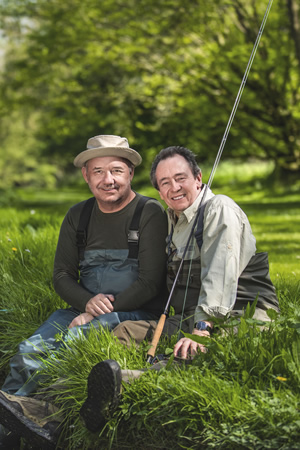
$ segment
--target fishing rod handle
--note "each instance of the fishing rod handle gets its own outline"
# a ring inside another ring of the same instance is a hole
[[[152,339],[151,346],[147,354],[147,362],[150,362],[151,360],[155,355],[156,349],[161,335],[163,330],[167,315],[163,313],[160,318],[157,326],[155,330],[154,335]]]

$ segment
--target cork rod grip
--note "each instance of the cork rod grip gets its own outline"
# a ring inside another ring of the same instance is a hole
[[[149,362],[148,360],[149,360],[155,356],[155,351],[162,333],[163,329],[166,319],[166,314],[162,314],[160,318],[157,326],[155,330],[154,335],[152,339],[151,346],[147,353],[147,362]]]

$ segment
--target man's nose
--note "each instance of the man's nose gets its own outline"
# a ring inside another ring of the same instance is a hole
[[[171,180],[171,189],[175,192],[179,191],[181,189],[181,185],[178,181],[174,180]]]
[[[110,171],[106,171],[104,176],[103,181],[107,184],[113,184],[114,182],[114,178],[111,172]]]

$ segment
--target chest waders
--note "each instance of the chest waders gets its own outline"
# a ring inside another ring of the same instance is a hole
[[[6,393],[28,396],[37,390],[37,386],[42,376],[41,368],[44,368],[43,360],[53,356],[65,341],[76,337],[79,326],[68,330],[68,325],[81,311],[74,312],[74,308],[58,309],[36,330],[35,334],[21,342],[18,347],[18,352],[10,359],[10,371],[2,387]],[[98,285],[102,287],[101,274],[107,266],[113,283],[108,289],[111,294],[113,286],[116,291],[124,289],[124,285],[128,283],[127,276],[136,279],[138,275],[137,268],[137,262],[139,243],[139,226],[142,210],[148,198],[142,196],[137,204],[129,229],[128,238],[128,248],[121,250],[122,254],[121,260],[113,250],[97,256],[97,251],[85,251],[87,240],[87,229],[95,202],[94,198],[87,200],[83,206],[76,235],[79,255],[80,281],[89,291],[98,290]],[[125,278],[119,270],[123,263],[128,268]],[[89,260],[95,264],[88,267]],[[63,339],[57,339],[58,332]],[[96,266],[100,260],[100,267]]]
[[[138,261],[139,239],[139,225],[142,212],[145,204],[150,198],[142,196],[137,205],[129,228],[128,237],[128,249],[107,249],[85,250],[87,243],[87,229],[95,202],[95,198],[93,197],[87,200],[82,210],[76,234],[76,239],[79,255],[80,284],[91,293],[95,295],[100,292],[104,294],[111,294],[116,295],[130,286],[138,277]]]

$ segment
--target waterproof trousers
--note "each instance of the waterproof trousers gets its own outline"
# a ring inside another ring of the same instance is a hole
[[[10,371],[1,389],[9,394],[27,396],[35,392],[39,380],[41,375],[35,372],[43,367],[40,357],[47,358],[50,352],[51,357],[54,357],[54,353],[66,342],[82,333],[86,333],[91,327],[104,327],[112,330],[123,321],[127,320],[134,321],[156,319],[155,315],[140,310],[125,312],[114,312],[98,316],[87,324],[69,329],[68,326],[72,320],[81,313],[73,308],[56,310],[36,331],[33,335],[19,344],[17,354],[10,359]],[[64,339],[58,338],[58,334]]]
[[[114,335],[118,338],[121,343],[129,347],[133,341],[138,345],[144,340],[151,342],[158,322],[157,320],[141,320],[136,322],[126,321],[121,322],[113,331]],[[162,334],[170,336],[177,333],[180,329],[185,332],[192,333],[193,327],[190,316],[186,317],[181,324],[180,319],[180,315],[175,315],[166,319]],[[266,312],[266,311],[259,308],[256,308],[253,318],[266,322],[271,321]],[[244,314],[244,310],[233,310],[229,316],[239,318]],[[183,336],[179,333],[179,338]],[[233,331],[237,331],[237,329]]]

